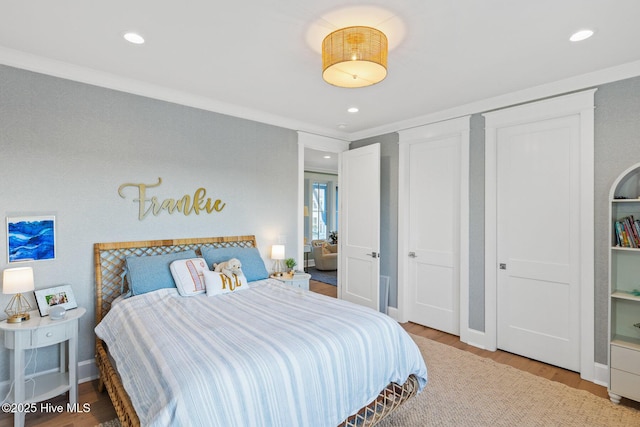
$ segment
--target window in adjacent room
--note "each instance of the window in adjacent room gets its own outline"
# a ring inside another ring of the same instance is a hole
[[[312,240],[322,240],[326,239],[328,235],[327,226],[327,183],[314,182],[312,190]]]

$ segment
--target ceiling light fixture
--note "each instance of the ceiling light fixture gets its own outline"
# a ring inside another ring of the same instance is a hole
[[[351,113],[355,113],[359,112],[359,108],[357,107],[351,107],[347,109],[347,112]]]
[[[323,79],[328,83],[338,87],[355,88],[369,86],[380,82],[387,76],[387,65],[388,43],[386,35],[375,28],[362,26],[353,26],[340,29],[331,33],[323,40],[322,47]]]
[[[589,29],[588,29],[585,29],[578,31],[571,35],[570,37],[570,41],[575,42],[582,41],[587,39],[594,35],[594,31]]]
[[[128,32],[123,35],[124,39],[133,44],[144,44],[145,42],[144,38],[140,35],[136,33],[132,32]]]

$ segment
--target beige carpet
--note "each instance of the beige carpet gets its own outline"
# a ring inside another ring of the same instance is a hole
[[[607,399],[551,381],[458,349],[417,336],[412,336],[424,355],[428,370],[429,382],[423,392],[407,403],[396,413],[382,422],[379,426],[419,427],[436,426],[506,426],[575,427],[598,426],[640,426],[640,411],[613,404]],[[118,427],[117,419],[114,424],[104,423],[100,427]]]
[[[429,382],[423,392],[407,403],[395,414],[382,422],[380,426],[424,427],[429,426],[623,426],[640,426],[640,411],[613,404],[607,399],[598,397],[586,391],[578,390],[449,346],[420,337],[413,336],[424,356],[428,368]]]

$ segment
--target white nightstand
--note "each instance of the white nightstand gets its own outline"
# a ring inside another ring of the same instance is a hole
[[[35,404],[69,391],[69,406],[74,407],[77,403],[77,355],[78,319],[87,312],[83,307],[66,311],[65,319],[51,320],[49,316],[41,317],[37,310],[30,313],[30,320],[20,323],[9,324],[5,321],[0,322],[0,330],[4,330],[4,346],[11,350],[10,367],[10,380],[14,382],[12,395],[7,400],[16,404],[14,409],[23,409],[14,413],[14,427],[20,427],[24,426],[26,412],[40,412],[40,406]],[[33,377],[34,387],[32,392],[26,393],[25,380],[25,350],[49,346],[59,344],[60,358],[60,366],[58,371]],[[66,355],[67,351],[68,342],[68,364]]]
[[[280,276],[276,276],[272,275],[271,277],[284,283],[300,289],[309,290],[309,280],[311,275],[307,273],[296,273],[295,277],[287,273]]]

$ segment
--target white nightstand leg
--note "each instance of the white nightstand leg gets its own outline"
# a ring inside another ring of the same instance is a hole
[[[59,356],[60,368],[60,372],[65,372],[66,370],[66,344],[67,343],[63,342],[59,344]]]
[[[69,393],[69,403],[73,406],[75,406],[77,402],[77,321],[75,324],[73,335],[68,341],[69,349],[68,359],[69,381],[70,388]]]
[[[16,345],[17,350],[13,350],[13,363],[15,374],[14,381],[14,402],[24,402],[25,394],[25,377],[24,368],[25,370],[24,362],[25,358],[23,349],[21,351],[22,345]],[[14,412],[14,427],[23,427],[25,419],[25,412]]]

